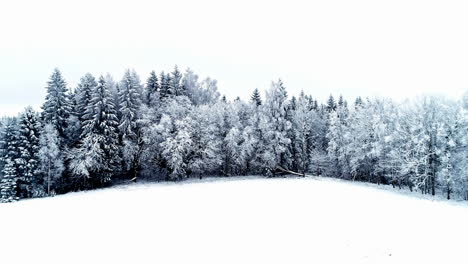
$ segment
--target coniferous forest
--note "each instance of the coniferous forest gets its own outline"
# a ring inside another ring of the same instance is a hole
[[[176,181],[207,176],[222,177],[249,175],[263,175],[270,178],[289,174],[321,176],[390,185],[430,195],[442,195],[447,198],[468,199],[468,93],[456,101],[436,96],[423,96],[398,103],[390,99],[358,97],[349,101],[340,96],[331,95],[326,102],[319,102],[313,95],[303,92],[297,96],[288,95],[287,86],[280,80],[272,82],[270,88],[263,94],[257,89],[253,90],[250,100],[228,100],[218,92],[216,79],[201,79],[188,68],[183,74],[176,66],[170,73],[151,72],[145,83],[136,72],[128,70],[118,82],[109,75],[96,77],[88,73],[83,76],[76,88],[71,89],[58,69],[54,70],[46,85],[47,93],[40,113],[28,106],[18,117],[5,117],[0,120],[0,201],[5,202],[105,187],[117,183],[137,181],[141,179],[152,181]]]

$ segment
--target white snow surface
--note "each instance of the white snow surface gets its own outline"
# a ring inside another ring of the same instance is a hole
[[[192,180],[180,183],[141,183],[94,191],[75,193],[49,198],[27,200],[9,204],[0,204],[0,263],[237,263],[467,263],[468,209],[465,202],[448,202],[438,199],[424,198],[365,185],[320,178],[291,178],[269,179],[254,177],[245,177],[226,180]]]

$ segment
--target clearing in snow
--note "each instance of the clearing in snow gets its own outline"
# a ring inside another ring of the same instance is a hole
[[[50,198],[27,200],[15,203],[0,205],[0,263],[125,263],[248,263],[466,263],[466,239],[468,235],[468,208],[464,202],[449,202],[425,199],[357,184],[317,178],[292,178],[268,179],[253,177],[245,177],[226,180],[192,180],[180,183],[135,184],[94,191],[75,193]]]

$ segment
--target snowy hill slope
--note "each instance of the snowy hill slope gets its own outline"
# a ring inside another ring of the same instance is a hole
[[[181,183],[139,184],[65,195],[51,198],[28,200],[10,204],[0,204],[0,263],[358,263],[467,263],[466,239],[468,235],[468,207],[462,202],[447,202],[426,200],[355,184],[323,179],[265,179],[249,177],[221,181],[206,180]]]

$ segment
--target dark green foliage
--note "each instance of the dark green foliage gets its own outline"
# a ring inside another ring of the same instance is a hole
[[[253,93],[251,97],[251,101],[257,105],[258,106],[262,105],[262,102],[260,94],[258,88],[256,88]]]

